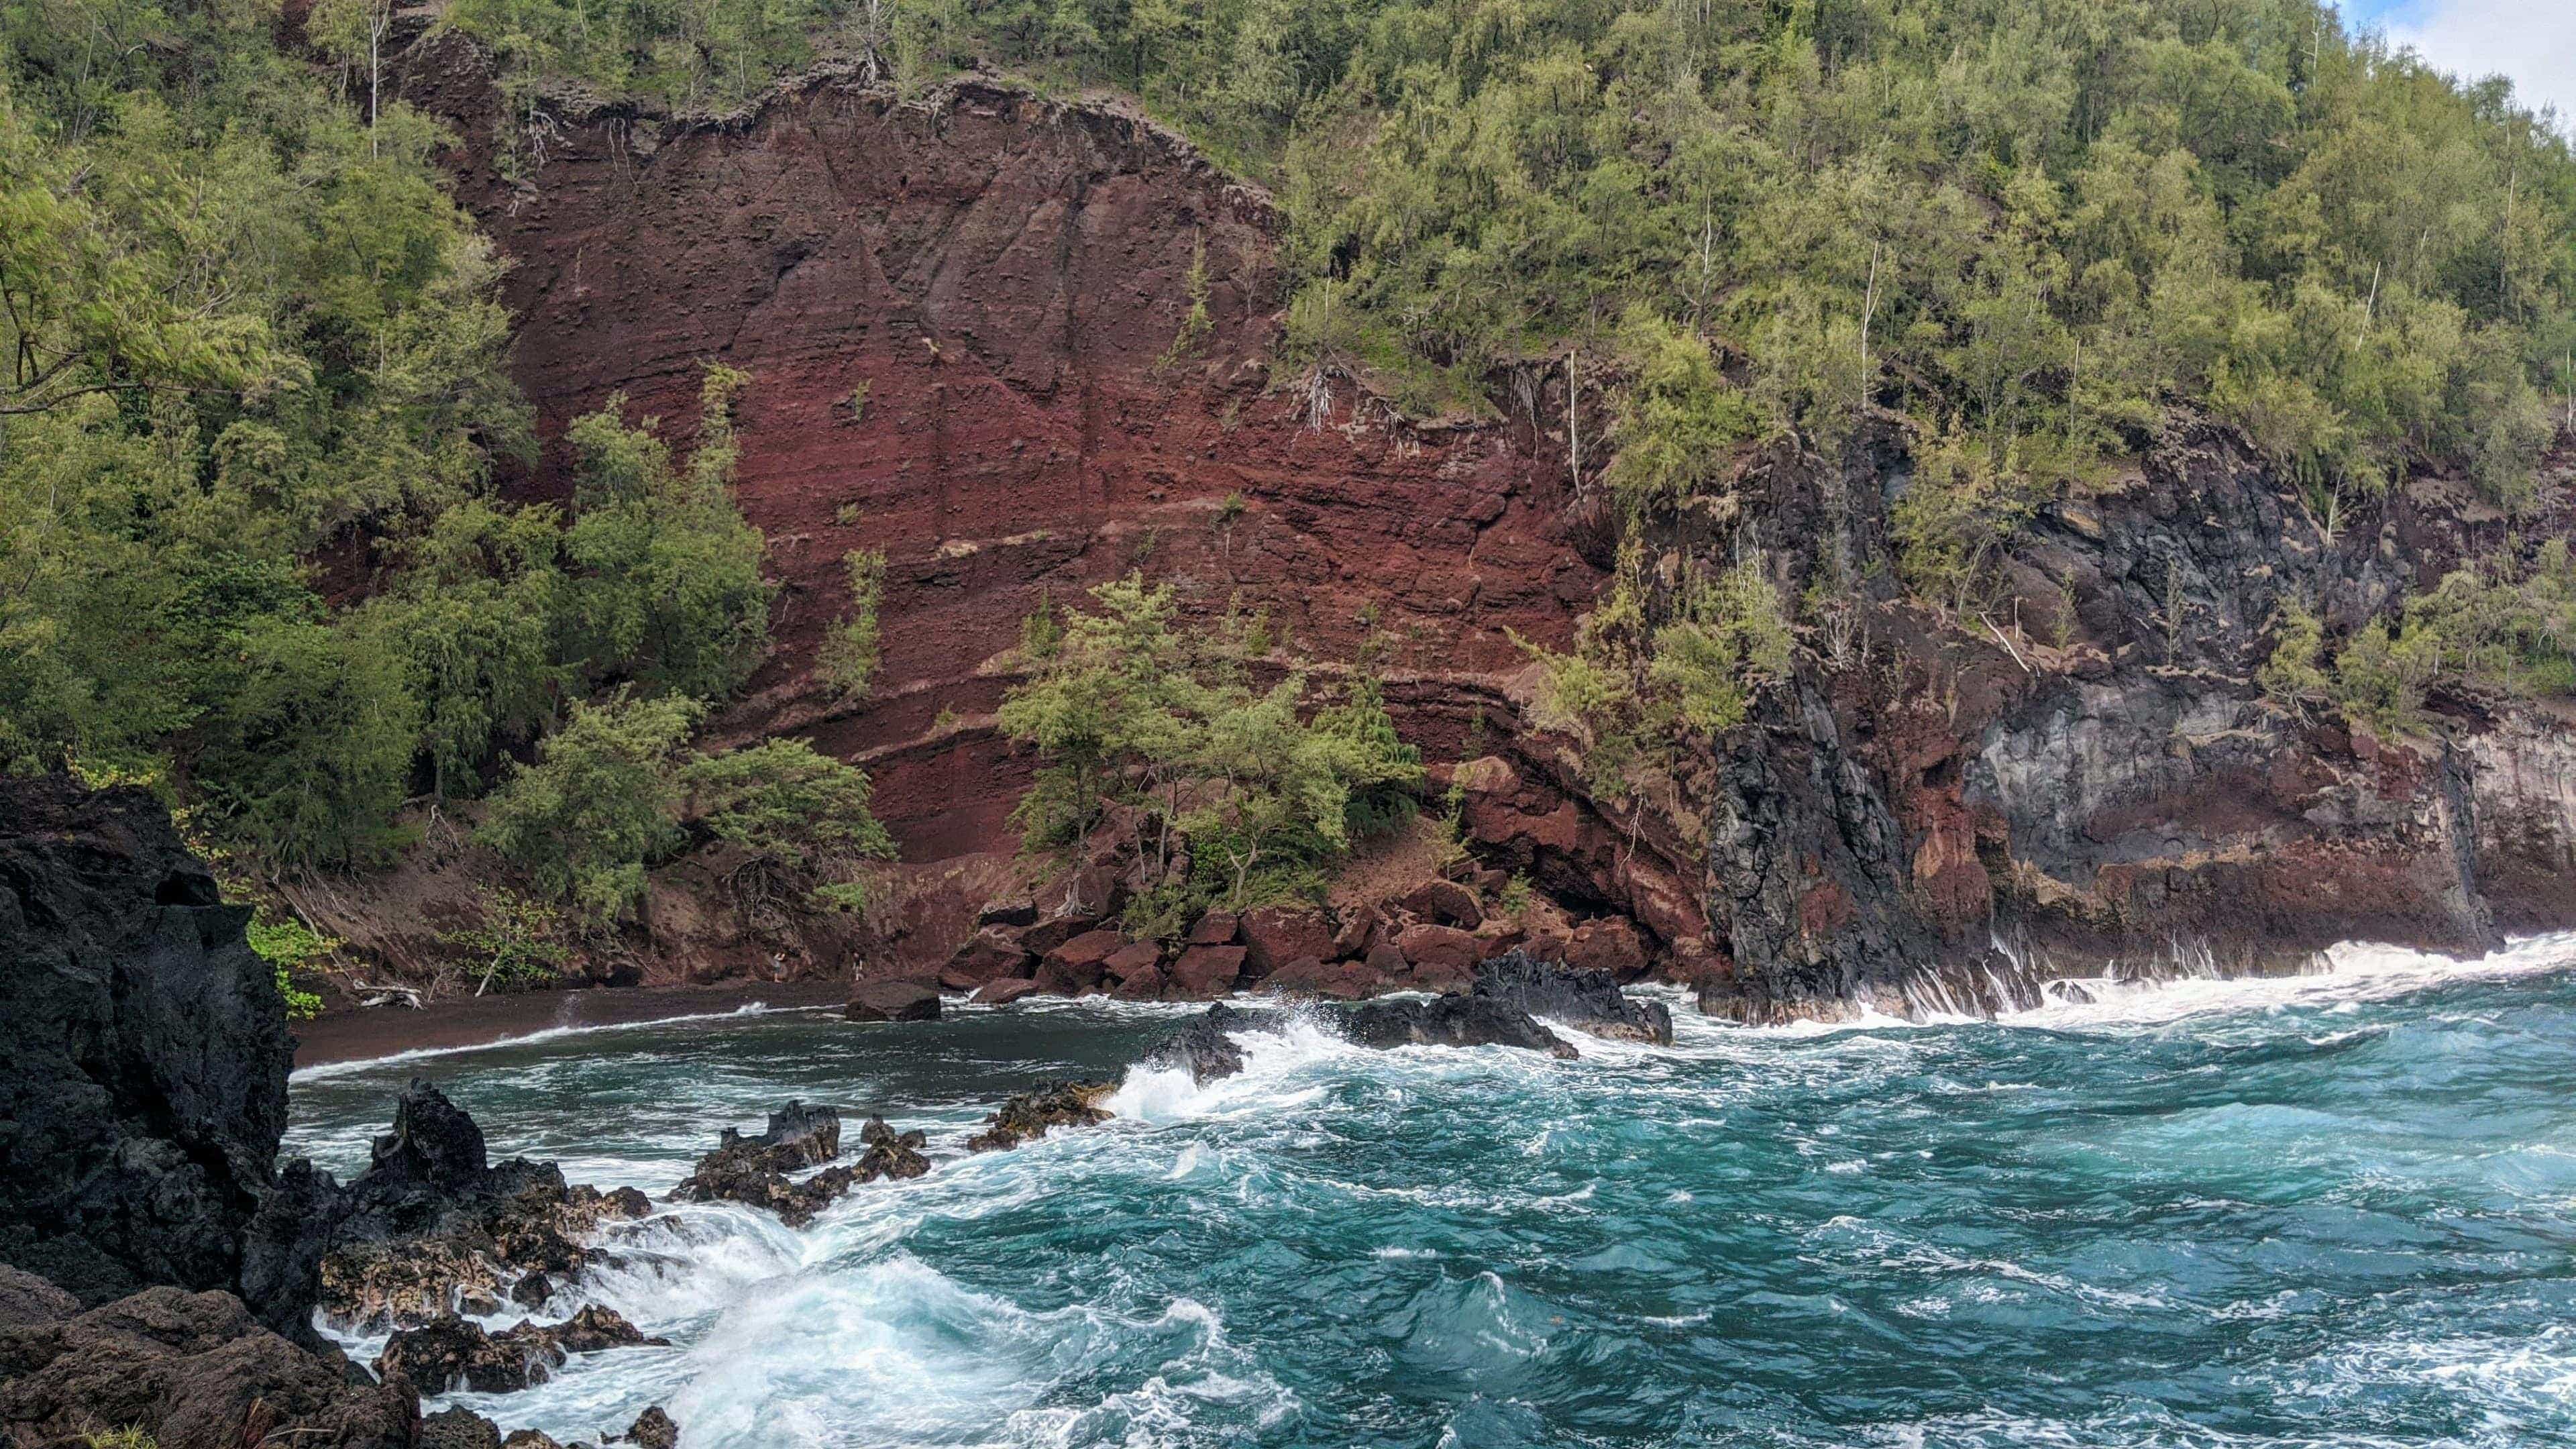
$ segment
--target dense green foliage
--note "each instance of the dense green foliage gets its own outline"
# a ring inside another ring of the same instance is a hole
[[[565,725],[542,742],[535,763],[515,768],[494,795],[478,839],[499,851],[580,927],[597,928],[617,923],[644,894],[647,868],[683,847],[692,828],[744,848],[759,867],[849,888],[848,871],[863,859],[891,857],[893,842],[868,810],[870,782],[863,772],[798,740],[780,739],[725,753],[695,753],[687,745],[704,711],[696,701],[676,696],[642,697],[623,687],[596,703],[574,705]],[[828,897],[836,904],[858,903],[844,888]]]
[[[1402,818],[1386,797],[1404,793],[1423,776],[1418,751],[1399,742],[1380,699],[1361,681],[1332,704],[1313,702],[1305,673],[1292,670],[1264,688],[1251,669],[1269,650],[1251,620],[1196,634],[1175,630],[1175,592],[1133,574],[1091,591],[1098,613],[1046,611],[1024,631],[1026,679],[1011,690],[998,715],[1003,729],[1040,752],[1041,771],[1019,814],[1033,846],[1085,838],[1116,806],[1132,821],[1136,845],[1166,888],[1147,897],[1130,923],[1151,930],[1171,928],[1219,896],[1236,906],[1295,892],[1312,882],[1314,868],[1345,853],[1368,826]]]
[[[295,984],[297,973],[313,971],[330,958],[343,943],[319,935],[309,925],[291,916],[271,921],[264,912],[253,919],[245,930],[247,945],[272,967],[276,984],[290,1020],[308,1020],[318,1015],[322,1004],[320,996]]]
[[[484,834],[581,927],[615,921],[689,821],[803,868],[886,852],[861,772],[785,743],[709,760],[685,748],[706,701],[735,690],[766,651],[771,585],[760,575],[764,544],[733,503],[733,404],[747,377],[710,367],[694,449],[682,460],[618,398],[571,425],[572,508],[512,507],[493,495],[495,465],[528,452],[528,411],[500,368],[509,333],[488,245],[446,196],[429,159],[437,131],[376,91],[386,9],[360,1],[317,6],[311,29],[359,101],[274,45],[273,14],[255,5],[17,0],[0,8],[11,56],[0,81],[0,768],[72,767],[161,785],[207,844],[249,867],[345,867],[383,862],[405,838],[395,821],[413,798],[472,796],[506,773]],[[490,923],[449,942],[479,960],[483,986],[549,980],[565,960],[554,904],[503,896]],[[281,976],[313,965],[316,937],[295,922],[253,929]]]
[[[1754,689],[1789,677],[1794,638],[1765,554],[1754,554],[1728,569],[1685,577],[1662,599],[1651,598],[1640,549],[1623,548],[1611,586],[1582,624],[1574,650],[1560,653],[1518,640],[1544,669],[1544,685],[1537,703],[1538,723],[1584,739],[1583,766],[1595,791],[1604,799],[1623,800],[1633,793],[1635,766],[1659,767],[1676,746],[1693,734],[1709,738],[1743,722]]]
[[[2501,565],[2463,568],[2446,575],[2437,587],[2409,598],[2395,619],[2369,623],[2344,640],[2328,661],[2325,631],[2313,613],[2297,604],[2283,610],[2272,654],[2256,678],[2274,699],[2301,709],[2328,707],[2384,731],[2407,732],[2424,727],[2426,694],[2435,684],[2447,681],[2530,695],[2576,695],[2576,563],[2565,540],[2553,539],[2543,546],[2527,569]]]
[[[1617,486],[1635,502],[1666,501],[1708,484],[1723,443],[1763,427],[1794,427],[1829,451],[1871,401],[1910,410],[2042,487],[2072,478],[2175,400],[2214,407],[2311,484],[2323,515],[2417,462],[2465,468],[2499,501],[2522,501],[2576,342],[2576,169],[2564,141],[2493,85],[2462,87],[2346,28],[2322,0],[1718,0],[817,0],[564,8],[546,0],[471,0],[450,14],[534,68],[673,94],[744,96],[766,70],[827,52],[916,84],[968,63],[1132,90],[1205,143],[1281,188],[1296,295],[1285,363],[1314,384],[1355,373],[1419,411],[1488,409],[1510,369],[1560,365],[1578,388],[1616,388]]]

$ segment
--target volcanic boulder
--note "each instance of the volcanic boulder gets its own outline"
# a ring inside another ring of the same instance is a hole
[[[342,1368],[264,1328],[237,1297],[221,1292],[194,1293],[164,1284],[60,1322],[0,1328],[0,1441],[26,1445],[83,1444],[102,1431],[132,1428],[147,1434],[160,1449],[239,1449],[246,1445],[318,1446],[322,1449],[414,1449],[419,1408],[409,1385],[353,1383]]]
[[[1673,1033],[1669,1008],[1659,1002],[1631,1000],[1622,992],[1612,973],[1541,962],[1517,950],[1479,964],[1471,991],[1475,997],[1496,1000],[1531,1016],[1545,1018],[1602,1037],[1671,1045]]]
[[[915,982],[879,981],[861,983],[855,989],[845,1009],[846,1019],[858,1022],[912,1022],[938,1020],[941,1014],[941,1000],[936,988]]]
[[[988,1120],[988,1130],[968,1140],[967,1147],[975,1152],[1011,1149],[1047,1134],[1052,1128],[1096,1125],[1112,1115],[1098,1105],[1116,1089],[1113,1082],[1066,1082],[1009,1098]]]
[[[1465,1047],[1500,1045],[1546,1052],[1563,1060],[1580,1055],[1574,1047],[1507,1002],[1490,997],[1450,995],[1428,1000],[1392,1000],[1369,1002],[1346,1010],[1340,1018],[1344,1033],[1361,1046],[1383,1049],[1407,1045]]]
[[[668,1339],[647,1336],[615,1311],[588,1305],[560,1324],[546,1325],[524,1322],[495,1335],[454,1315],[392,1335],[374,1367],[387,1384],[400,1381],[425,1394],[441,1394],[460,1386],[482,1393],[511,1393],[546,1381],[573,1354],[637,1345],[668,1346]]]

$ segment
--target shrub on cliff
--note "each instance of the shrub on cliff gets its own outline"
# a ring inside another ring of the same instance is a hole
[[[726,694],[747,677],[765,649],[772,587],[760,575],[764,539],[743,517],[730,492],[736,454],[731,409],[748,375],[712,365],[704,378],[698,447],[683,465],[676,465],[652,418],[635,428],[622,422],[623,396],[574,421],[568,434],[577,457],[575,519],[566,537],[566,555],[579,569],[569,605],[574,657],[596,678],[632,680],[644,689],[705,698]]]
[[[1194,869],[1170,888],[1243,904],[1271,879],[1309,879],[1315,866],[1348,851],[1358,824],[1399,819],[1402,811],[1388,801],[1421,779],[1419,751],[1399,741],[1374,690],[1360,682],[1333,705],[1312,702],[1306,674],[1293,670],[1268,688],[1255,687],[1247,665],[1268,651],[1251,620],[1185,634],[1174,627],[1178,601],[1170,585],[1149,587],[1135,574],[1091,590],[1098,612],[1069,611],[1028,632],[1047,652],[1023,657],[1028,676],[1009,692],[998,715],[1005,731],[1040,754],[1038,778],[1018,813],[1032,847],[1081,839],[1115,803],[1134,821],[1136,850],[1162,882],[1185,851]],[[1174,920],[1183,914],[1175,900],[1157,899]]]
[[[685,845],[689,823],[749,851],[764,870],[804,877],[846,876],[859,860],[891,856],[893,843],[868,809],[870,783],[863,772],[798,740],[774,740],[722,754],[691,754],[687,743],[704,710],[696,701],[672,697],[642,698],[623,688],[598,703],[576,705],[563,729],[541,743],[535,763],[516,768],[495,792],[478,839],[501,853],[584,928],[601,929],[619,920],[644,893],[647,868]],[[855,903],[844,890],[833,895],[835,903]]]

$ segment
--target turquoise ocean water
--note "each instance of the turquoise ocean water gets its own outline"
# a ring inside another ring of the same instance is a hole
[[[686,1449],[726,1446],[2022,1446],[2523,1446],[2576,1443],[2576,937],[2551,937],[2469,964],[2352,948],[2308,978],[2107,989],[2003,1021],[1744,1030],[1701,1019],[1678,998],[1672,1050],[1591,1041],[1573,1063],[1505,1050],[1361,1052],[1311,1024],[1248,1038],[1250,1069],[1206,1088],[1123,1066],[1188,1013],[1179,1007],[1040,1002],[896,1028],[783,1012],[585,1032],[298,1074],[290,1149],[352,1173],[409,1075],[435,1079],[482,1122],[496,1152],[558,1158],[572,1180],[666,1191],[716,1136],[793,1096],[928,1129],[936,1170],[918,1182],[864,1186],[801,1233],[746,1209],[688,1205],[610,1234],[622,1262],[576,1288],[674,1343],[589,1356],[526,1394],[456,1397],[509,1427],[597,1439],[658,1402],[681,1423]],[[1123,1079],[1112,1125],[973,1158],[959,1144],[1002,1095],[1071,1074]]]

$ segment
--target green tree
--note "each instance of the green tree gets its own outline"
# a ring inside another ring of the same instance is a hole
[[[703,711],[696,701],[677,697],[640,697],[622,689],[596,703],[575,705],[562,729],[540,744],[535,763],[514,768],[494,794],[477,839],[500,853],[584,925],[596,929],[616,923],[644,894],[646,867],[685,842],[679,824],[683,792],[678,773],[686,744]]]

